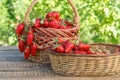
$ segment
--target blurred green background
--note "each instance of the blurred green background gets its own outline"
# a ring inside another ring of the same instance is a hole
[[[80,18],[80,28],[79,32],[80,38],[81,40],[87,43],[93,43],[91,42],[98,43],[105,43],[120,44],[120,0],[73,0],[73,1],[75,5],[78,10]],[[32,0],[0,0],[0,45],[6,46],[13,45],[17,45],[17,41],[15,33],[15,29],[17,24],[23,21],[24,16],[26,11]],[[73,19],[73,15],[74,15],[71,8],[67,2],[67,0],[39,0],[39,1],[34,7],[29,17],[31,21],[38,17],[44,18],[46,13],[50,11],[56,11],[60,12],[62,18],[66,18],[70,20],[71,22]]]

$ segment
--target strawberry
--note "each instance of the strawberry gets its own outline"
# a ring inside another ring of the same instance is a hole
[[[75,51],[79,50],[79,47],[78,46],[74,46],[73,50]]]
[[[41,27],[41,22],[40,24],[41,20],[42,19],[38,18],[35,20],[34,27],[37,29]]]
[[[40,23],[41,19],[40,18],[36,18],[35,23]]]
[[[52,16],[51,12],[50,12],[46,14],[46,18],[48,19],[52,18]]]
[[[59,26],[58,22],[59,23],[57,20],[52,20],[51,22],[50,20],[49,27],[52,28],[56,28],[56,30]]]
[[[90,46],[91,45],[85,44],[80,44],[78,45],[80,49],[80,50],[84,50],[85,51],[89,50]]]
[[[29,58],[30,54],[30,47],[26,47],[24,51],[24,58],[27,59]]]
[[[66,26],[61,25],[60,24],[59,29],[66,29]]]
[[[25,46],[26,45],[24,41],[22,40],[21,39],[18,43],[18,47],[20,52],[24,52]]]
[[[70,26],[66,26],[67,29],[70,29],[72,27]]]
[[[65,40],[61,38],[58,38],[58,44],[63,44],[61,43],[65,42]]]
[[[36,29],[40,28],[41,24],[37,23],[35,23],[34,26]]]
[[[43,27],[47,28],[49,25],[49,24],[48,20],[44,20],[43,23],[44,21],[43,26]]]
[[[31,46],[31,55],[34,56],[37,50],[37,46],[34,42]]]
[[[74,44],[70,42],[67,42],[65,46],[65,51],[66,53],[70,52],[70,49],[71,51],[74,47]]]
[[[27,44],[30,45],[31,45],[34,38],[34,35],[32,31],[29,31],[27,35]]]
[[[21,35],[23,31],[25,26],[24,23],[20,23],[20,25],[19,23],[16,29],[16,33],[17,35]]]
[[[59,20],[60,16],[60,13],[55,11],[51,12],[53,18],[57,20]]]
[[[60,18],[60,13],[55,11],[51,12],[50,12],[46,14],[46,18],[52,20],[59,20]]]
[[[55,49],[56,52],[63,53],[64,51],[64,47],[61,45],[56,48]]]
[[[90,49],[86,51],[88,55],[89,54],[92,54],[92,51]]]
[[[84,51],[80,51],[76,50],[78,51],[74,51],[74,54],[86,54],[86,52]]]
[[[66,44],[70,41],[66,40],[62,43],[63,48],[64,47],[65,49]]]

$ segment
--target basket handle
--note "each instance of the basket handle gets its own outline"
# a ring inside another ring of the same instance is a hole
[[[74,13],[74,23],[77,29],[78,28],[79,30],[79,17],[78,12],[75,6],[72,1],[73,0],[67,0],[70,5],[71,6]],[[33,6],[39,1],[37,0],[33,0],[28,8],[24,18],[24,21],[26,24],[30,22],[29,21],[28,17],[31,11]]]

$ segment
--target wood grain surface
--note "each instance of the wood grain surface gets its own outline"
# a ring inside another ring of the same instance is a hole
[[[51,68],[50,65],[51,64],[42,64],[34,62],[27,60],[25,60],[22,53],[19,53],[18,48],[15,46],[8,46],[6,47],[0,46],[0,80],[120,80],[120,74],[111,76],[94,77],[68,77],[62,76],[55,74],[54,73]]]

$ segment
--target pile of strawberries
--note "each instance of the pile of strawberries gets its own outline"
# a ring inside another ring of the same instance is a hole
[[[28,27],[28,32],[25,31],[25,25],[22,23],[21,23],[17,26],[16,33],[19,39],[18,40],[18,47],[20,52],[24,52],[24,55],[25,59],[28,59],[31,53],[32,56],[34,56],[37,50],[37,46],[35,42],[34,41],[34,33],[32,28],[30,27]]]
[[[34,24],[34,28],[36,28],[36,29],[41,27],[45,28],[49,28],[62,29],[68,29],[73,27],[73,24],[70,22],[66,20],[61,19],[60,17],[60,13],[58,12],[52,11],[54,12],[50,12],[46,14],[46,18],[42,20],[43,19],[38,18],[36,19]]]
[[[18,47],[20,52],[24,52],[24,55],[25,59],[28,59],[30,55],[34,56],[36,53],[37,49],[37,45],[34,40],[35,35],[34,30],[35,29],[44,28],[48,28],[63,29],[69,29],[73,27],[74,25],[70,22],[66,20],[60,18],[60,13],[58,12],[52,11],[54,12],[50,12],[46,14],[46,18],[44,19],[36,18],[35,22],[31,25],[27,25],[24,23],[23,22],[19,24],[18,25],[16,29],[16,33],[18,40]],[[101,54],[99,55],[103,54],[107,54],[109,52],[101,51],[93,51],[95,50],[91,48],[89,44],[85,44],[81,42],[79,44],[75,44],[67,40],[66,41],[61,38],[58,38],[58,41],[54,44],[56,45],[52,48],[53,50],[54,51],[59,53],[74,54],[72,53],[77,54]],[[115,49],[115,52],[119,52],[120,51],[119,49]]]
[[[82,54],[83,55],[88,54],[86,55],[91,54],[100,55],[111,54],[111,51],[106,49],[108,48],[106,47],[107,48],[103,47],[105,48],[98,46],[94,46],[94,47],[88,44],[84,44],[83,42],[79,42],[78,44],[71,42],[73,41],[65,40],[61,39],[63,38],[59,38],[55,41],[57,42],[53,45],[52,50],[55,52],[62,54]],[[119,48],[115,48],[114,52],[116,53],[120,52],[120,49]]]
[[[77,54],[92,54],[92,51],[90,49],[90,45],[88,44],[84,44],[81,42],[77,45],[72,42],[71,42],[68,40],[65,41],[60,38],[58,38],[58,42],[53,46],[52,50],[59,53],[74,54],[72,53]]]
[[[36,18],[35,22],[31,25],[27,25],[24,23],[23,22],[19,24],[18,25],[16,29],[16,33],[18,40],[18,47],[20,51],[20,52],[24,52],[24,55],[25,59],[28,59],[30,55],[34,56],[36,53],[37,49],[37,45],[34,41],[34,37],[35,37],[34,33],[34,29],[44,28],[48,28],[63,29],[69,29],[73,27],[73,24],[70,22],[66,20],[60,18],[60,13],[58,12],[52,11],[54,12],[50,12],[46,14],[46,18],[44,19]]]

